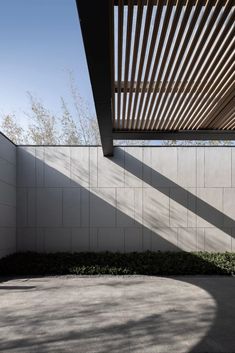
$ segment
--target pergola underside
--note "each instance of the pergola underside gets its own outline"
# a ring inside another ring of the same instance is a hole
[[[84,0],[77,0],[77,4],[81,25],[96,109],[104,155],[113,155],[113,139],[142,139],[205,140],[221,139],[226,140],[235,139],[234,48],[234,28],[235,8],[234,1],[213,1],[119,0],[106,0],[91,2]]]

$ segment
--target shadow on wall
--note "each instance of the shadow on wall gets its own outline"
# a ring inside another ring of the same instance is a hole
[[[67,160],[66,147],[62,147],[65,152],[58,153],[50,147],[50,153],[46,157],[47,163],[43,162],[45,155],[40,159],[25,151],[23,158],[18,160],[17,219],[17,237],[18,251],[35,251],[42,252],[65,251],[103,251],[126,252],[151,250],[178,251],[177,232],[175,228],[170,228],[166,215],[169,211],[167,204],[167,199],[162,203],[156,199],[158,207],[157,215],[162,219],[158,220],[150,213],[145,213],[147,221],[143,222],[142,188],[109,187],[97,187],[83,186],[92,167],[84,168],[80,165],[75,165],[74,174],[71,170],[70,164]],[[76,171],[78,167],[80,183],[76,179]],[[58,169],[52,167],[48,164],[57,165]],[[155,222],[159,228],[157,230]],[[79,162],[75,159],[74,163]],[[121,176],[117,175],[117,179]]]
[[[18,194],[17,198],[18,210],[18,250],[47,251],[121,251],[169,250],[173,251],[181,249],[188,251],[207,250],[231,251],[231,245],[235,227],[235,223],[233,219],[195,195],[196,188],[186,189],[147,165],[120,148],[116,148],[114,157],[109,159],[101,157],[97,166],[97,158],[89,158],[89,148],[85,148],[80,156],[81,148],[71,148],[71,156],[69,147],[49,147],[43,148],[38,147],[24,150],[19,147],[18,170]],[[204,248],[205,240],[204,227],[206,227],[208,248]],[[208,188],[209,194],[216,198],[214,188]]]
[[[36,152],[23,152],[24,156],[18,159],[18,222],[18,244],[20,250],[47,251],[98,251],[107,250],[114,251],[171,250],[178,250],[184,242],[180,241],[179,234],[174,230],[185,221],[182,213],[185,209],[194,215],[199,216],[214,227],[222,229],[225,235],[231,236],[222,225],[226,223],[229,229],[234,228],[234,220],[198,197],[132,156],[126,152],[123,163],[123,149],[116,149],[114,157],[108,160],[104,159],[103,163],[113,162],[113,170],[117,170],[115,165],[126,170],[131,175],[126,175],[126,182],[129,177],[135,176],[135,186],[128,188],[122,187],[122,174],[112,172],[113,186],[103,187],[109,178],[109,170],[102,174],[103,181],[97,182],[92,179],[97,177],[91,173],[97,173],[97,165],[90,163],[85,168],[83,163],[79,164],[75,156],[69,156],[69,149],[59,149],[60,153],[52,148],[46,157],[43,148],[38,148]],[[205,290],[213,296],[217,306],[216,316],[211,323],[210,331],[190,352],[201,352],[207,344],[209,351],[222,351],[229,343],[223,342],[224,346],[217,346],[212,337],[216,337],[222,342],[221,336],[233,339],[233,327],[226,325],[226,317],[233,315],[229,305],[224,311],[224,303],[228,302],[229,290],[234,290],[234,284],[230,282],[230,289],[219,291],[216,283],[211,285],[206,279],[196,279],[196,285]],[[157,343],[156,329],[163,318],[156,315],[149,315],[136,322],[130,321],[127,327],[135,333],[141,335],[150,334],[149,346],[154,347]],[[94,329],[87,333],[87,337],[115,334],[117,327],[111,326],[104,332]],[[82,339],[74,331],[63,339],[70,340]],[[170,209],[168,204],[172,201],[183,207]],[[182,281],[188,283],[195,283],[193,279],[183,277]],[[126,343],[121,346],[120,337],[116,335],[118,342],[118,349],[125,347]],[[184,241],[192,244],[189,232]],[[201,320],[207,320],[207,306]],[[35,319],[31,326],[40,324],[40,319]],[[96,309],[92,306],[86,309],[94,313]],[[171,332],[167,337],[173,337],[178,332]],[[143,182],[149,185],[142,189]],[[168,216],[171,211],[171,225]],[[191,247],[195,250],[195,241]],[[99,167],[104,169],[104,164]],[[143,193],[145,198],[143,205]]]

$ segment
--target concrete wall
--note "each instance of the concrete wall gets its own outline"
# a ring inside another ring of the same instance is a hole
[[[15,252],[16,248],[16,147],[6,138],[0,133],[0,258],[9,254]]]
[[[151,250],[155,251],[159,250],[214,251],[230,251],[235,249],[235,149],[231,147],[130,147],[123,148],[116,147],[114,157],[110,158],[103,157],[101,148],[93,147],[17,147],[18,164],[17,177],[18,182],[17,197],[18,210],[17,215],[17,250],[30,250],[42,252],[61,251],[118,251],[122,252]]]

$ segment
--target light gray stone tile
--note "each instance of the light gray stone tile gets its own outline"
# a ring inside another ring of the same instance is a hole
[[[99,228],[98,231],[98,247],[99,251],[123,252],[124,252],[124,229],[122,228],[115,228],[109,227],[111,228]]]
[[[197,251],[205,251],[205,229],[203,228],[197,228]]]
[[[81,188],[81,226],[84,227],[89,226],[90,222],[90,191],[85,188]]]
[[[188,227],[196,227],[197,225],[197,213],[196,209],[197,201],[197,189],[195,188],[189,188],[187,189],[188,193],[188,216],[187,214],[188,220]]]
[[[143,221],[143,189],[141,188],[135,188],[134,191],[134,211],[135,227],[142,227]]]
[[[72,251],[75,252],[86,252],[90,250],[89,230],[89,228],[73,228],[72,231]]]
[[[90,147],[90,173],[89,177],[90,179],[89,181],[90,187],[97,187],[98,185],[98,151],[97,147]]]
[[[151,187],[152,183],[152,147],[144,147],[143,150],[143,187]]]
[[[28,228],[18,228],[17,231],[17,251],[23,251],[21,252],[30,251],[36,251],[36,235],[35,228],[30,228],[26,227]]]
[[[103,153],[101,148],[98,148],[98,186],[101,187],[124,187],[124,149],[119,147],[115,147],[115,149],[113,157],[105,157],[104,158]]]
[[[80,226],[81,210],[81,193],[80,188],[64,188],[63,191],[63,225],[69,227],[76,227]]]
[[[195,187],[196,185],[196,149],[194,148],[190,148],[178,147],[178,184],[184,187]]]
[[[169,227],[169,188],[159,188],[159,190],[152,188],[145,188],[143,191],[143,225],[150,229],[155,229],[161,227]]]
[[[210,148],[208,146],[205,150],[205,187],[231,187],[231,147],[226,147],[222,148],[218,147]]]
[[[16,208],[14,207],[0,204],[0,227],[15,227],[16,225]]]
[[[197,251],[197,229],[195,228],[178,228],[178,248],[184,251]]]
[[[28,223],[27,221],[28,226],[36,226],[36,208],[37,198],[36,189],[34,188],[29,188],[28,191],[28,206],[27,210],[28,214]],[[18,209],[17,207],[17,211],[18,213]]]
[[[197,188],[197,227],[209,227],[214,226],[219,227],[223,226],[224,221],[223,212],[223,188]]]
[[[124,229],[125,239],[125,252],[141,252],[143,251],[142,236],[142,229],[140,228],[130,228],[130,227]]]
[[[6,160],[7,160],[12,163],[16,165],[16,148],[14,144],[13,144],[1,134],[0,135],[0,157],[1,157]]]
[[[231,148],[232,156],[232,187],[235,187],[235,148]]]
[[[135,192],[134,188],[118,188],[116,189],[117,195],[117,226],[134,226],[135,222]]]
[[[71,231],[70,229],[62,228],[47,228],[44,230],[45,242],[45,251],[48,252],[67,252],[71,251]]]
[[[141,147],[125,147],[125,186],[130,187],[142,187],[143,183],[142,181],[143,175],[143,166],[142,162],[143,148]]]
[[[40,253],[44,253],[45,252],[44,235],[44,228],[42,228],[36,227],[35,232],[36,230],[36,251]]]
[[[47,227],[54,226],[54,227],[62,225],[62,188],[38,188],[37,191],[37,225],[43,227]]]
[[[196,169],[197,183],[197,187],[205,187],[205,151],[204,147],[200,147],[196,148]]]
[[[224,226],[227,227],[231,227],[235,228],[235,188],[224,188],[224,203],[223,210],[225,215],[224,218]]]
[[[81,186],[88,187],[89,185],[89,176],[90,172],[89,163],[89,147],[70,147],[71,159],[71,185],[76,187]]]
[[[28,189],[26,188],[17,188],[17,207],[16,211],[17,219],[17,226],[20,227],[27,226],[28,224]]]
[[[152,185],[155,187],[170,187],[177,186],[173,183],[177,183],[177,147],[164,148],[166,147],[157,147],[152,149]]]
[[[90,228],[90,251],[97,252],[99,251],[98,246],[98,228],[92,228],[94,227]]]
[[[235,228],[232,228],[231,231],[231,244],[232,250],[230,251],[235,252]]]
[[[35,177],[35,147],[17,147],[17,185],[20,187],[34,187],[36,182]]]
[[[143,251],[147,251],[148,250],[150,251],[152,248],[152,231],[149,229],[145,227],[143,227],[143,232],[142,230],[143,236]]]
[[[170,226],[173,227],[187,227],[187,208],[188,194],[186,190],[182,188],[170,188]]]
[[[35,148],[35,155],[36,161],[35,159],[36,177],[36,186],[39,187],[43,187],[44,185],[44,147],[42,146]]]
[[[91,191],[90,198],[90,225],[94,227],[106,227],[115,226],[115,218],[116,209],[115,192],[115,188],[91,188],[90,193]]]
[[[231,229],[229,228],[217,229],[219,228],[205,228],[205,251],[220,252],[231,251]]]
[[[154,251],[176,251],[178,250],[177,243],[177,228],[156,228],[152,233],[151,250]]]
[[[0,227],[0,250],[9,249],[9,248],[14,249],[12,248],[16,249],[16,236],[15,232],[16,230],[14,227],[10,228],[8,228]]]
[[[16,185],[16,166],[8,161],[3,159],[0,157],[0,181],[5,182],[12,185]],[[0,156],[1,156],[1,152],[0,151]]]
[[[6,184],[5,182],[1,181],[0,182],[0,203],[12,206],[16,206],[16,187],[12,185]]]
[[[45,147],[44,152],[44,157],[45,165],[44,163],[45,187],[66,187],[70,186],[70,147],[61,147],[57,146],[55,147],[49,146],[51,147]]]

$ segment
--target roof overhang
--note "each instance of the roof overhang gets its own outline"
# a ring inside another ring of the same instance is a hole
[[[215,1],[203,1],[131,0],[103,0],[97,1],[77,0],[77,4],[94,98],[104,155],[113,155],[113,139],[142,139],[203,140],[235,140],[235,114],[234,71],[235,6],[233,0]]]

